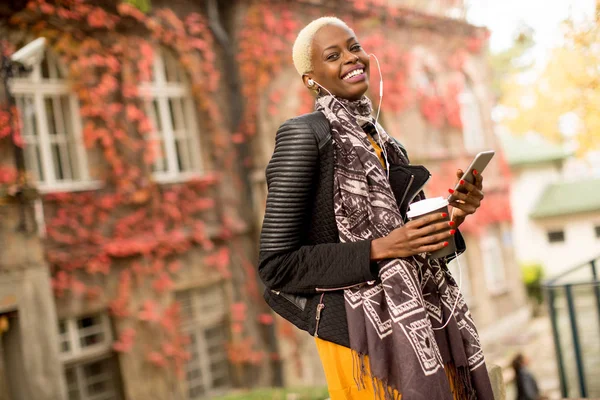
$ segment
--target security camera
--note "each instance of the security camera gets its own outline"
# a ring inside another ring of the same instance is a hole
[[[31,68],[36,64],[40,62],[43,57],[46,42],[45,38],[41,37],[34,40],[23,47],[17,51],[10,57],[13,62],[19,63],[27,68]]]

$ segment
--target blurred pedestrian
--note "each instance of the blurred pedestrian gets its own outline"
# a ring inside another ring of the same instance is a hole
[[[405,215],[411,202],[424,199],[422,188],[431,176],[424,166],[410,164],[405,150],[400,143],[390,137],[372,115],[372,103],[365,95],[369,85],[370,57],[361,46],[354,32],[341,19],[325,17],[311,22],[299,33],[293,48],[293,62],[306,87],[316,93],[315,112],[288,120],[278,129],[274,153],[267,168],[268,197],[261,236],[259,273],[266,286],[265,299],[278,314],[314,336],[325,372],[331,400],[394,399],[411,400],[494,399],[476,329],[469,311],[443,259],[432,259],[426,254],[448,247],[448,240],[454,235],[458,250],[464,251],[464,241],[457,229],[465,218],[477,210],[483,198],[481,174],[477,175],[475,185],[464,181],[451,199],[453,214],[450,222],[446,213],[437,212],[410,222]]]
[[[512,362],[512,366],[515,372],[515,383],[517,390],[517,395],[516,400],[542,400],[543,398],[540,394],[537,383],[534,377],[527,367],[529,364],[529,359],[523,354],[519,353],[514,358]]]

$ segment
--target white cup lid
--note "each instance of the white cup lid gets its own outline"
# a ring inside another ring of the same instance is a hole
[[[449,205],[448,200],[443,197],[436,197],[434,198],[430,198],[413,203],[409,207],[410,210],[407,213],[407,217],[411,218],[432,212],[441,208]]]

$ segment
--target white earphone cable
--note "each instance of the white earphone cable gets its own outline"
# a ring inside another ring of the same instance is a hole
[[[368,55],[371,56],[375,59],[377,65],[378,71],[380,77],[379,92],[379,102],[375,120],[375,126],[378,122],[382,103],[383,95],[383,78],[380,66],[380,64],[377,57],[372,53]]]
[[[456,297],[454,305],[447,320],[444,324],[444,325],[438,328],[431,328],[434,330],[441,330],[445,328],[448,324],[452,318],[456,309],[457,304],[460,297],[460,293],[462,286],[462,270],[458,253],[455,250],[455,259],[458,265],[459,279],[458,286],[458,290],[456,294]],[[454,212],[455,209],[453,207],[451,214],[450,220],[452,221],[453,216]]]
[[[387,176],[389,180],[389,163],[387,151],[385,144],[382,140],[382,134],[378,127],[378,121],[380,114],[382,104],[383,96],[383,77],[378,59],[372,52],[368,55],[371,56],[375,59],[377,66],[380,79],[379,86],[379,102],[374,124],[372,123],[378,135],[378,143],[382,151],[385,160]],[[386,133],[386,141],[391,139]]]

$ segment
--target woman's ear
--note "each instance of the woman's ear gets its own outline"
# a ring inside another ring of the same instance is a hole
[[[304,84],[308,89],[313,90],[317,90],[318,87],[317,86],[313,79],[307,74],[304,74],[302,77]]]

